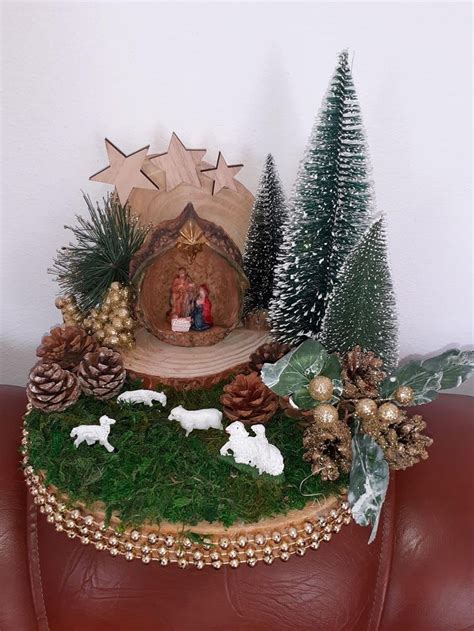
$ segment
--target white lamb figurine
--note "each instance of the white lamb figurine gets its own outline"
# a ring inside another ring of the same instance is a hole
[[[117,402],[122,403],[139,404],[143,404],[152,408],[154,401],[158,401],[164,408],[167,403],[167,396],[162,392],[156,392],[151,390],[141,389],[137,390],[124,392],[117,397]]]
[[[168,420],[174,420],[180,423],[181,427],[186,431],[186,438],[194,429],[205,430],[212,428],[217,429],[223,429],[222,422],[222,412],[214,408],[195,410],[187,410],[180,405],[172,409],[168,418]]]
[[[232,451],[236,463],[245,464],[256,467],[260,474],[265,473],[274,476],[280,475],[284,469],[284,463],[282,455],[278,448],[268,442],[265,433],[265,427],[260,424],[251,426],[251,428],[255,435],[254,437],[249,435],[244,426],[239,420],[227,426],[226,430],[230,435],[230,439],[220,450],[221,455],[229,455],[229,451]]]
[[[110,452],[114,451],[114,447],[109,443],[108,438],[110,431],[110,425],[115,424],[117,421],[104,415],[99,418],[100,425],[81,425],[73,428],[70,434],[70,438],[77,437],[73,445],[77,448],[84,440],[89,445],[91,445],[98,441],[102,445]]]

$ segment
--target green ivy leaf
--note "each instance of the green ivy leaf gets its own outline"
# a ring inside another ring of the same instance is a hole
[[[320,374],[329,378],[333,380],[333,382],[338,381],[340,382],[341,372],[341,368],[339,360],[335,354],[330,354],[327,358],[321,370]]]
[[[402,385],[411,387],[415,393],[411,405],[419,405],[433,401],[436,397],[439,390],[457,387],[471,376],[474,371],[474,351],[461,351],[457,349],[451,349],[441,354],[425,360],[409,362],[398,369],[390,376],[382,382],[380,389],[381,398],[392,399],[397,388]]]
[[[382,507],[388,486],[389,480],[389,469],[382,450],[378,444],[369,436],[356,432],[352,440],[352,465],[351,469],[348,496],[352,515],[356,523],[363,526],[371,525],[372,529],[369,540],[369,544],[375,539]]]
[[[310,396],[307,386],[303,386],[293,393],[291,397],[292,401],[297,407],[301,409],[306,410],[314,408],[317,402]]]
[[[281,396],[287,396],[306,386],[313,377],[320,374],[329,356],[322,344],[316,340],[307,340],[298,347],[274,364],[264,364],[261,375],[265,384],[277,394]]]

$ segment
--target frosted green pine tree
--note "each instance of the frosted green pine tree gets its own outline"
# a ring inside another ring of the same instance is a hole
[[[281,182],[272,155],[268,153],[260,180],[251,216],[250,224],[243,256],[244,264],[244,270],[250,283],[244,302],[244,313],[247,315],[255,311],[268,309],[274,286],[274,275],[278,254],[282,241],[283,225],[286,218],[286,202]]]
[[[347,259],[341,271],[339,280],[328,304],[320,338],[324,346],[331,352],[335,351],[343,353],[357,345],[365,351],[372,351],[384,360],[384,365],[388,372],[396,367],[398,359],[398,330],[395,297],[387,257],[385,232],[382,217],[370,227],[358,245]]]
[[[319,334],[328,299],[333,289],[339,271],[347,256],[369,226],[373,205],[372,188],[370,180],[366,143],[359,106],[348,61],[348,52],[344,51],[340,54],[337,66],[313,129],[304,157],[301,163],[289,209],[289,217],[277,266],[275,287],[269,314],[274,336],[281,341],[295,343]]]

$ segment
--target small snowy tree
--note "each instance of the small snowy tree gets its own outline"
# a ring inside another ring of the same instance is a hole
[[[250,225],[244,251],[244,270],[250,283],[244,302],[244,313],[247,315],[255,311],[268,309],[274,286],[274,275],[277,259],[277,255],[282,242],[283,225],[286,217],[286,204],[282,186],[272,155],[268,154],[264,165],[251,215]]]
[[[295,343],[318,335],[328,300],[341,267],[349,253],[368,227],[373,204],[365,138],[360,111],[348,61],[348,54],[345,50],[340,56],[298,173],[293,195],[289,208],[289,218],[278,260],[275,288],[269,314],[274,336],[281,341]]]
[[[368,230],[342,267],[339,280],[329,302],[322,326],[320,340],[328,351],[344,353],[359,344],[364,351],[371,351],[384,360],[385,367],[389,372],[396,367],[398,359],[398,334],[396,304],[387,257],[385,231],[381,217]]]

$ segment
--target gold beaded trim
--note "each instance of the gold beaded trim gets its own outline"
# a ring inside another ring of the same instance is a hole
[[[185,535],[167,534],[147,530],[143,533],[138,529],[119,531],[81,508],[69,508],[52,492],[47,488],[28,462],[27,445],[29,432],[23,428],[22,448],[25,480],[36,505],[58,532],[64,532],[70,539],[79,538],[83,545],[93,545],[99,550],[106,550],[113,556],[123,556],[129,561],[140,559],[145,565],[155,560],[164,566],[176,562],[181,569],[190,566],[201,569],[208,565],[218,569],[225,565],[236,568],[243,563],[253,568],[260,560],[269,565],[276,559],[287,562],[292,555],[304,556],[308,549],[317,550],[322,542],[328,542],[334,533],[338,533],[344,524],[349,524],[351,520],[348,502],[341,499],[336,506],[325,515],[280,529],[268,534],[263,532],[249,536],[243,533],[233,538],[224,536],[205,536],[197,541]]]

